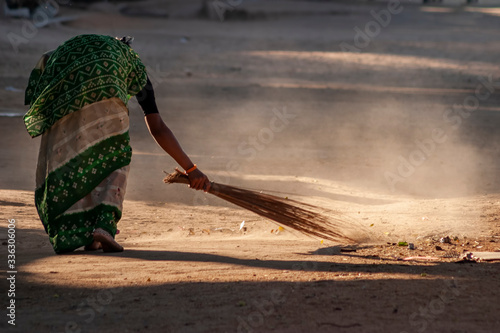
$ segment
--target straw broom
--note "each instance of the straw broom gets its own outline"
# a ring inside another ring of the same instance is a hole
[[[308,235],[330,240],[335,241],[341,241],[356,242],[352,238],[344,234],[339,229],[346,222],[338,218],[328,217],[318,212],[323,210],[316,206],[264,193],[222,184],[212,182],[209,193],[243,208],[251,211],[259,215],[270,219],[282,225]],[[189,184],[189,178],[184,174],[177,170],[164,178],[164,183],[176,183]]]

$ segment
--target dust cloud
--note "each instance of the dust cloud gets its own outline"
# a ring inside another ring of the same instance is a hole
[[[413,6],[401,12],[360,52],[342,52],[341,43],[353,43],[356,27],[362,27],[373,19],[369,10],[380,10],[383,3],[352,8],[347,16],[340,11],[321,15],[321,19],[313,23],[299,17],[274,19],[263,18],[234,21],[173,20],[160,27],[154,21],[137,23],[134,18],[117,16],[106,26],[100,21],[109,14],[96,15],[83,27],[81,21],[69,22],[62,28],[47,28],[26,46],[29,52],[23,52],[10,68],[23,69],[19,84],[27,80],[28,68],[35,63],[42,52],[54,47],[84,28],[86,33],[135,36],[134,47],[146,64],[154,83],[160,112],[188,154],[214,181],[261,190],[277,191],[297,199],[356,214],[373,209],[406,210],[417,200],[452,200],[494,193],[500,184],[498,176],[498,90],[496,64],[500,50],[487,43],[496,40],[496,19],[486,14],[480,20],[465,11],[427,13]],[[170,171],[177,165],[155,143],[148,133],[139,107],[133,99],[130,103],[131,133],[134,154],[127,195],[127,199],[162,203],[175,202],[191,205],[228,205],[215,198],[193,192],[183,186],[162,184],[163,170]],[[466,31],[433,21],[424,26],[414,24],[430,15],[437,19],[446,16],[475,21]],[[416,218],[421,212],[409,211],[406,220]],[[22,188],[29,188],[32,178],[23,180]],[[35,157],[23,164],[33,164]],[[8,77],[15,76],[6,69]]]

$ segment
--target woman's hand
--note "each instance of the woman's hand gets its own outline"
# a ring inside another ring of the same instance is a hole
[[[198,169],[195,169],[187,174],[189,178],[190,183],[190,187],[196,190],[203,190],[207,193],[210,189],[211,183],[206,175]]]

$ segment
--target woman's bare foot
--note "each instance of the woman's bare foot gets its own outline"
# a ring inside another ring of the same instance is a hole
[[[124,250],[122,246],[115,241],[111,235],[111,234],[101,228],[96,228],[98,229],[95,229],[93,234],[94,240],[94,242],[99,242],[102,246],[102,248],[104,252],[121,252]]]
[[[84,248],[85,251],[94,251],[100,249],[102,249],[102,244],[99,242],[94,240],[92,244],[88,245],[87,244]]]

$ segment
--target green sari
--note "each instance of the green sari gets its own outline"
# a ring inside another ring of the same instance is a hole
[[[36,177],[35,203],[38,213],[56,253],[68,252],[93,242],[93,230],[101,227],[115,237],[116,225],[121,217],[123,199],[132,151],[130,146],[128,109],[126,105],[130,96],[136,95],[146,84],[147,78],[145,68],[136,53],[126,45],[113,37],[96,35],[80,35],[69,40],[50,53],[44,55],[31,74],[26,92],[26,103],[31,106],[24,119],[29,134],[33,137],[42,135]]]

